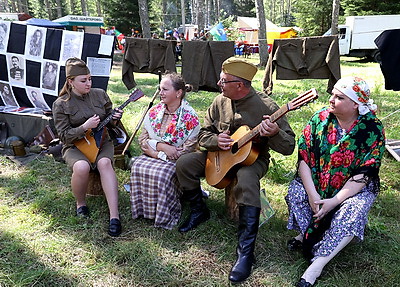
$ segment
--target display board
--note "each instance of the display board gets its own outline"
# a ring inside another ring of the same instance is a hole
[[[92,80],[92,86],[106,90],[112,65],[112,58],[114,46],[114,36],[102,35],[25,25],[6,21],[0,21],[0,112],[10,112],[39,114],[51,110],[52,105],[65,82],[65,60],[71,57],[78,57],[85,61],[91,70]]]

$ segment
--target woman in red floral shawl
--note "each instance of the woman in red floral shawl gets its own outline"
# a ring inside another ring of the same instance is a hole
[[[299,151],[299,159],[297,176],[290,184],[286,198],[289,211],[288,229],[293,229],[301,233],[287,242],[289,250],[303,249],[303,254],[312,262],[296,285],[301,287],[312,286],[321,273],[325,265],[342,249],[353,240],[362,240],[365,226],[367,222],[367,215],[379,191],[379,169],[384,151],[385,138],[383,126],[374,113],[377,107],[369,97],[370,93],[367,83],[359,77],[342,78],[336,83],[329,101],[330,106],[316,112],[304,129],[298,143]]]
[[[191,85],[186,85],[183,78],[175,73],[164,75],[160,85],[160,102],[149,110],[144,119],[143,129],[138,141],[144,154],[135,158],[132,164],[130,182],[130,195],[132,218],[142,217],[154,220],[154,226],[171,230],[177,223],[181,215],[180,190],[175,171],[175,161],[183,154],[194,151],[197,145],[197,136],[200,129],[200,123],[197,114],[185,99],[186,92],[191,91]]]

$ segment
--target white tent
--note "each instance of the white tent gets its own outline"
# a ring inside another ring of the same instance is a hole
[[[68,27],[70,30],[77,31],[82,30],[88,33],[100,34],[101,29],[100,29],[104,24],[103,17],[86,16],[78,15],[68,15],[54,20],[52,21],[63,25]]]
[[[259,27],[257,18],[247,17],[238,17],[238,29],[245,33],[245,42],[252,44],[258,44],[258,33]],[[279,38],[287,38],[297,33],[290,27],[280,27],[273,23],[267,19],[265,19],[268,38],[268,44],[272,44],[273,40]],[[291,31],[290,35],[286,34]]]

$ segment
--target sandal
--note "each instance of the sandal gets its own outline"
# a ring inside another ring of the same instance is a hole
[[[290,239],[287,243],[287,246],[288,250],[293,251],[301,250],[302,248],[302,243],[301,241],[294,238]]]
[[[295,286],[298,287],[311,287],[314,285],[308,282],[303,278],[301,278],[296,284]]]
[[[77,216],[83,218],[89,217],[89,210],[87,206],[82,206],[78,208],[77,207],[76,214]]]
[[[116,237],[120,235],[122,231],[122,228],[120,220],[116,218],[113,218],[110,220],[108,234],[113,237]]]

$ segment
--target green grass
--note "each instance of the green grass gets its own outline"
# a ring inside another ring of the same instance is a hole
[[[204,182],[204,187],[212,192],[208,204],[211,210],[211,219],[194,231],[182,235],[176,230],[168,231],[154,228],[149,220],[132,220],[130,214],[129,195],[124,191],[123,184],[129,182],[129,171],[117,169],[120,188],[120,210],[124,229],[121,237],[115,239],[107,236],[108,212],[105,197],[90,197],[87,202],[92,211],[90,220],[79,219],[74,216],[75,206],[69,184],[70,172],[65,165],[56,161],[50,156],[44,156],[26,166],[18,166],[5,157],[0,155],[0,286],[230,286],[227,277],[230,268],[235,259],[236,233],[236,224],[226,217],[223,192],[210,187]],[[327,266],[317,286],[400,286],[400,244],[399,221],[400,164],[386,152],[381,170],[382,190],[370,213],[363,243],[349,246]],[[260,184],[267,190],[269,201],[277,213],[260,230],[256,246],[257,264],[251,278],[241,286],[293,286],[307,266],[301,254],[288,252],[285,246],[288,239],[295,234],[286,229],[287,209],[284,199],[288,185],[295,169],[296,153],[287,157],[274,153],[270,171]],[[400,139],[400,113],[390,114],[399,109],[400,93],[384,90],[383,79],[378,64],[360,61],[354,58],[342,58],[342,76],[357,75],[365,78],[372,86],[372,97],[379,106],[378,117],[383,118],[388,138]],[[321,95],[317,101],[288,114],[289,121],[297,135],[313,112],[326,104],[329,95],[325,92],[328,80],[274,81],[274,98],[279,105],[283,105],[297,94],[315,86]],[[158,75],[135,74],[135,79],[146,96],[126,107],[123,122],[130,134],[134,131],[144,110],[155,92]],[[108,92],[116,105],[122,104],[129,93],[122,83],[120,66],[116,65],[109,83]],[[202,91],[188,94],[188,99],[202,117],[216,94]],[[263,71],[258,71],[254,83],[256,88],[261,90]],[[129,149],[134,156],[139,154],[136,138]]]

